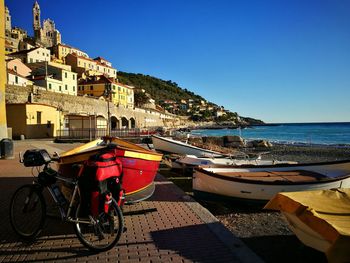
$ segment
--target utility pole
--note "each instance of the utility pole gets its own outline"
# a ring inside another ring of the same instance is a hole
[[[106,83],[105,86],[104,96],[107,100],[107,135],[110,136],[111,132],[110,114],[109,102],[111,97],[110,94],[111,96],[111,83]]]

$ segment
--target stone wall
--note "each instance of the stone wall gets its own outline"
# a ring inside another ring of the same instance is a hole
[[[36,103],[37,104],[50,105],[57,108],[65,115],[87,115],[102,116],[107,119],[108,113],[108,104],[109,104],[110,116],[114,116],[120,121],[123,117],[129,120],[132,118],[135,120],[136,127],[142,128],[145,127],[178,127],[179,125],[183,125],[183,120],[180,120],[176,115],[161,113],[151,109],[146,110],[137,108],[133,109],[125,108],[122,106],[117,106],[112,103],[107,103],[103,98],[98,99],[89,97],[80,96],[76,96],[52,92],[47,91],[39,87],[33,86],[24,87],[9,85],[6,86],[6,104]]]

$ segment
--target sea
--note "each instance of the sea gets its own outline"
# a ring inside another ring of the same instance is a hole
[[[204,136],[215,136],[238,135],[247,140],[267,140],[274,143],[283,144],[306,145],[325,145],[343,147],[350,147],[350,122],[335,122],[333,123],[285,123],[271,124],[247,127],[248,128],[228,129],[196,129],[191,131],[191,135]]]

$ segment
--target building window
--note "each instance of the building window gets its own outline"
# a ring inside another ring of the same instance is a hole
[[[76,75],[72,74],[73,80],[75,80],[75,76]]]
[[[93,90],[93,86],[90,86],[90,90]]]
[[[61,91],[61,86],[59,86],[59,91]]]
[[[30,59],[30,63],[33,63],[33,59],[31,57]]]
[[[15,76],[15,83],[18,84],[18,76]]]
[[[49,89],[52,89],[52,86],[50,82],[49,85]]]
[[[17,71],[17,67],[18,66],[14,65],[14,71],[18,72]]]
[[[69,89],[68,88],[67,84],[65,84],[65,90]]]
[[[65,78],[67,78],[67,72],[65,72]]]
[[[75,91],[75,86],[73,86],[73,91]]]
[[[36,117],[37,121],[37,124],[41,124],[41,121],[42,113],[43,112],[37,111],[37,119]]]

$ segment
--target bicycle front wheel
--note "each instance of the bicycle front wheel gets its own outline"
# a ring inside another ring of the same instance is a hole
[[[114,199],[110,206],[108,213],[102,213],[97,217],[87,216],[84,210],[82,205],[78,205],[76,212],[76,219],[77,221],[74,226],[77,236],[81,243],[88,248],[93,251],[99,252],[108,250],[115,246],[119,240],[124,228],[124,221],[123,216],[121,210]]]
[[[45,201],[43,197],[42,193],[38,186],[33,184],[29,185],[25,185],[16,190],[11,200],[10,205],[10,222],[12,227],[17,234],[21,237],[25,239],[33,239],[38,236],[42,229],[44,225],[46,212],[46,208]]]

